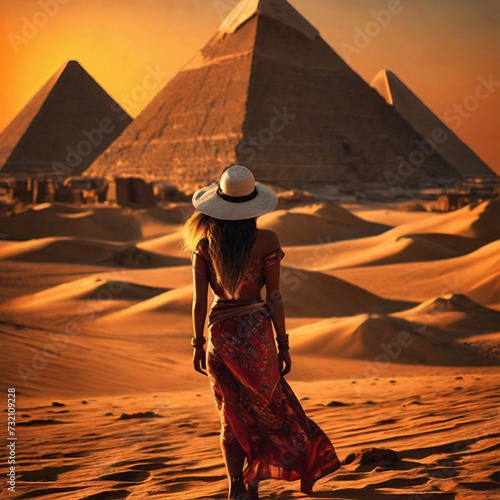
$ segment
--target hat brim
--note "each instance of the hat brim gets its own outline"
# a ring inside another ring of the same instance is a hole
[[[217,192],[219,186],[218,181],[198,190],[193,194],[192,201],[194,207],[203,213],[217,219],[230,220],[237,220],[258,217],[266,214],[274,210],[278,203],[279,199],[273,192],[260,182],[256,181],[255,184],[258,193],[256,197],[251,200],[238,203],[227,201],[220,197]]]

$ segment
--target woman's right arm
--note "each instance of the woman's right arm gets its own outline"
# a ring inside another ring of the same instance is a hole
[[[269,310],[276,334],[277,338],[285,337],[286,333],[284,305],[283,298],[280,288],[280,261],[279,260],[264,268],[264,274],[266,289],[266,303]],[[283,353],[279,353],[280,366],[284,360],[286,367],[281,372],[282,376],[291,370],[291,363],[290,356],[288,351],[284,351]],[[275,233],[271,233],[274,235],[271,247],[276,249],[280,247],[279,237]]]
[[[285,318],[283,299],[280,287],[280,263],[278,262],[266,267],[264,272],[265,276],[266,292],[266,303],[271,314],[271,318],[274,326],[277,337],[284,337],[286,333]]]

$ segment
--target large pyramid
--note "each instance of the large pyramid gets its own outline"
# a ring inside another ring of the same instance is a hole
[[[238,4],[206,46],[190,60],[140,114],[118,139],[91,166],[86,175],[132,175],[169,180],[181,186],[202,185],[217,178],[225,167],[236,162],[247,165],[260,181],[293,186],[305,181],[314,182],[389,183],[400,182],[406,185],[439,178],[451,181],[461,175],[438,154],[425,155],[423,162],[414,167],[398,167],[416,151],[418,134],[385,100],[345,63],[319,35],[318,31],[285,0],[244,0]]]
[[[80,175],[100,155],[131,121],[130,117],[76,61],[68,61],[44,84],[0,135],[0,174],[14,175],[19,174],[39,174],[60,173],[74,175]]]
[[[496,173],[492,170],[448,127],[393,73],[387,70],[382,70],[375,76],[370,85],[382,95],[388,104],[393,105],[398,112],[425,138],[431,140],[435,131],[440,129],[444,132],[438,142],[434,141],[436,149],[448,162],[456,167],[460,172],[466,176],[478,175],[492,177],[496,177]]]

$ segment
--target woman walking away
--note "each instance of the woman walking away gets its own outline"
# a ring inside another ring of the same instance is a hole
[[[194,283],[193,314],[194,335],[191,342],[194,347],[193,361],[195,370],[208,376],[221,422],[220,442],[229,480],[229,498],[241,500],[258,498],[259,481],[271,478],[290,481],[301,479],[300,492],[311,493],[314,482],[338,469],[341,465],[331,441],[316,423],[307,416],[284,376],[292,369],[282,296],[280,290],[280,261],[284,256],[277,234],[271,230],[257,229],[256,218],[276,209],[278,200],[275,194],[255,179],[251,171],[244,166],[234,165],[223,172],[220,180],[195,192],[192,201],[196,210],[184,224],[183,248],[191,251]],[[208,316],[209,341],[204,336],[209,284],[215,295]],[[261,289],[266,285],[266,300],[261,299]],[[276,334],[276,344],[274,339],[273,324]]]

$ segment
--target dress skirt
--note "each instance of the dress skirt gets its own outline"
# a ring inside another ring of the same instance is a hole
[[[301,480],[300,492],[311,493],[314,482],[341,467],[333,445],[327,436],[315,422],[306,415],[300,403],[285,378],[280,375],[277,349],[272,326],[272,321],[265,301],[231,300],[220,299],[212,304],[208,326],[210,334],[207,345],[207,371],[221,423],[221,446],[246,454],[246,460],[243,472],[244,480],[255,483],[270,478],[290,481]]]

